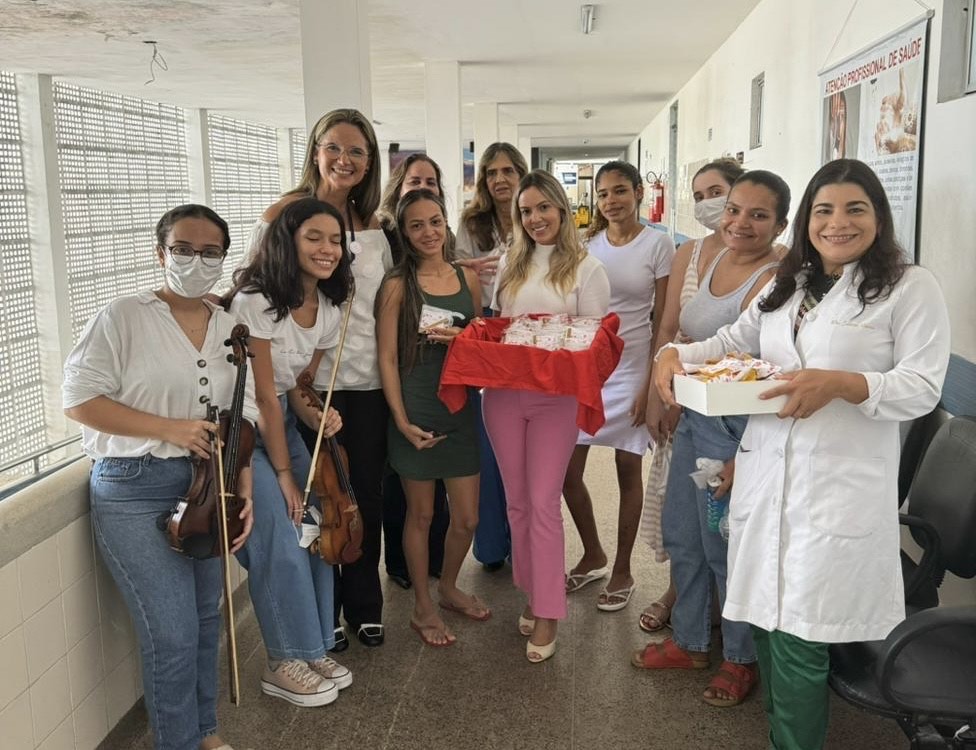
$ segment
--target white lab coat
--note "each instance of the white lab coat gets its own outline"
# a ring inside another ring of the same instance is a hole
[[[860,277],[855,264],[848,265],[830,293],[804,318],[794,343],[793,324],[803,295],[801,279],[793,297],[777,311],[761,314],[757,303],[771,287],[759,295],[737,321],[706,341],[677,347],[682,362],[700,362],[732,351],[751,352],[790,371],[806,368],[858,371],[866,377],[870,396],[859,405],[836,399],[805,420],[781,419],[774,414],[751,416],[738,450],[730,507],[730,534],[725,617],[818,642],[840,642],[883,639],[905,616],[900,566],[897,485],[900,446],[898,422],[926,414],[938,404],[950,353],[949,319],[941,291],[930,271],[910,266],[888,297],[868,305],[862,313],[856,292]]]

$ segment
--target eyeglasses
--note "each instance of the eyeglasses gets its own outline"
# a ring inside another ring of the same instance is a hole
[[[209,267],[216,267],[221,265],[226,255],[226,251],[222,248],[214,246],[207,246],[200,250],[195,249],[192,245],[186,244],[176,244],[165,247],[175,262],[181,265],[185,265],[191,263],[195,255],[199,255],[203,264]]]
[[[333,143],[328,143],[324,144],[319,144],[319,148],[325,151],[328,156],[332,158],[339,159],[344,153],[352,162],[362,162],[368,159],[369,153],[362,148],[356,147],[345,149]]]

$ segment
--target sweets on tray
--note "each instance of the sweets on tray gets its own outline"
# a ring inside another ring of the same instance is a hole
[[[581,351],[590,348],[602,320],[597,317],[570,316],[561,314],[534,317],[524,316],[515,317],[502,334],[502,343],[514,345],[532,346],[551,351],[562,349]]]
[[[702,364],[684,364],[686,373],[704,382],[747,382],[767,379],[781,371],[779,366],[743,353],[731,352],[718,361],[712,360]]]

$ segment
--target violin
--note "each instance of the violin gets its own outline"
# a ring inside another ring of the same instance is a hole
[[[240,471],[249,466],[255,442],[254,429],[250,422],[243,419],[243,410],[248,356],[247,343],[249,332],[247,326],[239,324],[235,326],[225,344],[234,350],[226,359],[237,367],[232,406],[218,413],[218,408],[212,404],[208,406],[208,419],[219,424],[219,432],[211,435],[210,459],[194,458],[194,472],[192,481],[185,497],[180,498],[166,525],[168,541],[173,549],[195,559],[205,559],[224,555],[221,539],[224,516],[230,541],[236,538],[243,532],[244,523],[239,517],[245,503],[236,494]],[[221,495],[226,503],[226,512],[220,513]]]
[[[324,561],[332,565],[353,563],[362,556],[363,524],[349,476],[348,458],[345,451],[334,436],[325,439],[327,451],[320,450],[318,443],[311,473],[311,488],[319,499],[321,506],[320,537],[309,546],[312,553],[318,553]],[[303,397],[309,405],[322,411],[324,417],[327,408],[312,386],[312,375],[306,371],[299,376],[297,384]],[[321,441],[322,429],[318,434]]]
[[[239,706],[239,674],[237,660],[232,591],[229,563],[231,541],[243,534],[245,522],[239,517],[246,504],[237,494],[240,471],[250,466],[255,440],[254,426],[243,415],[248,358],[252,356],[247,348],[249,333],[248,326],[237,324],[224,344],[233,348],[227,358],[237,369],[231,407],[220,412],[214,404],[208,405],[208,419],[218,424],[220,429],[210,435],[210,459],[194,458],[192,481],[185,497],[181,497],[165,523],[165,529],[170,547],[194,559],[221,558],[223,567],[225,620],[227,632],[231,702]]]

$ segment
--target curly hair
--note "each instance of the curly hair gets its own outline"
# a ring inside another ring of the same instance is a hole
[[[863,162],[852,159],[838,159],[825,164],[811,179],[801,199],[794,221],[793,241],[787,254],[780,264],[773,288],[759,303],[759,309],[766,313],[780,308],[792,297],[797,287],[796,276],[804,271],[810,276],[824,274],[823,263],[819,253],[811,241],[808,230],[815,198],[823,187],[838,184],[852,184],[862,188],[872,205],[877,219],[877,233],[873,243],[856,262],[861,279],[857,292],[862,307],[886,297],[902,276],[906,267],[904,251],[895,238],[892,211],[882,184],[872,169]]]
[[[345,228],[341,213],[331,205],[314,198],[304,198],[288,204],[271,224],[252,260],[234,273],[232,289],[222,298],[223,305],[229,309],[230,302],[237,293],[262,293],[270,303],[266,311],[273,314],[276,322],[286,317],[290,310],[300,307],[304,301],[295,235],[305,222],[316,215],[325,214],[335,219],[339,228],[342,255],[332,275],[327,279],[318,280],[318,288],[336,306],[342,304],[352,292],[354,283],[351,268],[351,254],[347,247]]]

